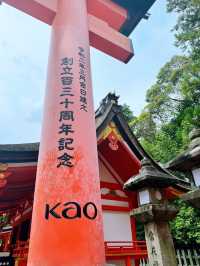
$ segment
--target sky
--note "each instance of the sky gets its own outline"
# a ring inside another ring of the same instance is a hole
[[[40,138],[42,110],[44,94],[51,28],[47,25],[13,8],[4,4],[0,6],[0,119],[1,123],[0,130],[0,144],[37,142]],[[130,106],[134,114],[137,115],[141,112],[145,104],[145,96],[146,92],[155,82],[159,70],[171,57],[179,52],[174,45],[174,36],[171,30],[175,24],[176,20],[175,14],[168,14],[166,11],[166,0],[157,0],[150,11],[151,15],[149,20],[142,20],[130,37],[132,39],[135,52],[135,56],[128,64],[124,64],[92,48],[91,49],[92,74],[95,109],[108,92],[114,92],[120,96],[120,104],[126,103]]]

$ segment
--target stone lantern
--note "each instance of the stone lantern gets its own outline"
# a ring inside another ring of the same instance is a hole
[[[192,206],[200,209],[200,128],[195,127],[190,133],[189,136],[190,142],[187,149],[183,152],[180,154],[174,159],[168,163],[167,162],[166,168],[173,171],[178,171],[184,173],[184,174],[191,173],[193,177],[193,181],[194,185],[193,190],[183,195],[181,198],[185,201],[192,205]]]
[[[196,161],[196,163],[192,168],[192,172],[194,180],[195,185],[198,187],[200,187],[200,128],[194,128],[189,135],[189,137],[191,141],[190,145],[191,151],[192,156],[193,154],[194,161]]]
[[[139,208],[132,210],[131,215],[135,217],[144,224],[145,231],[145,235],[147,246],[149,262],[151,266],[176,266],[177,264],[175,251],[172,238],[170,231],[168,222],[176,216],[177,210],[174,206],[170,205],[165,195],[165,189],[174,185],[180,182],[180,180],[161,169],[155,167],[151,161],[147,159],[143,159],[141,171],[138,175],[131,178],[125,183],[124,188],[129,191],[137,191],[138,201]]]
[[[190,132],[189,137],[191,141],[189,145],[190,153],[193,160],[190,166],[190,170],[191,170],[196,188],[194,188],[194,190],[182,196],[182,199],[192,205],[192,206],[200,209],[200,128],[195,128]]]

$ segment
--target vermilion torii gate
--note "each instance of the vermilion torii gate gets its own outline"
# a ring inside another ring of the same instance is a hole
[[[35,191],[28,263],[29,266],[80,266],[105,266],[105,260],[103,236],[97,159],[96,142],[90,66],[90,45],[121,61],[127,63],[133,55],[132,42],[127,37],[155,0],[41,0],[5,0],[4,2],[52,26],[52,35],[49,62],[41,141]]]

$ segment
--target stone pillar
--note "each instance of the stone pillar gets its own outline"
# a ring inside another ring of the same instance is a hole
[[[144,223],[146,243],[147,243],[147,247],[149,262],[150,266],[177,266],[176,256],[172,238],[168,222],[171,219],[176,215],[177,211],[174,207],[164,204],[149,204],[135,209],[132,213],[135,217]]]
[[[96,131],[95,124],[91,81],[89,35],[88,28],[87,0],[59,0],[57,13],[52,26],[51,50],[49,60],[44,112],[36,182],[28,262],[28,266],[104,266],[105,260],[100,193],[98,163],[97,156]]]

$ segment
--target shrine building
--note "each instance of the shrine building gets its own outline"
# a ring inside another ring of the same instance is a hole
[[[118,102],[118,97],[114,94],[109,93],[102,101],[99,107],[95,113],[97,144],[99,167],[99,183],[101,190],[101,202],[103,214],[103,223],[105,250],[107,265],[128,266],[139,265],[140,260],[147,257],[147,250],[145,241],[138,241],[136,235],[136,223],[135,218],[129,216],[130,210],[138,207],[138,199],[135,192],[127,192],[123,190],[123,185],[129,178],[138,174],[141,166],[141,160],[147,158],[156,169],[173,177],[173,176],[154,161],[142,147],[137,139],[129,127],[127,122],[122,113],[122,109]],[[25,144],[16,144],[0,145],[0,212],[1,218],[0,223],[0,265],[5,265],[26,266],[29,249],[29,242],[35,182],[39,147],[39,143],[29,143]],[[169,199],[179,196],[187,191],[184,181],[180,179],[179,183],[165,189],[165,197]],[[75,192],[79,184],[75,183],[73,190]]]

